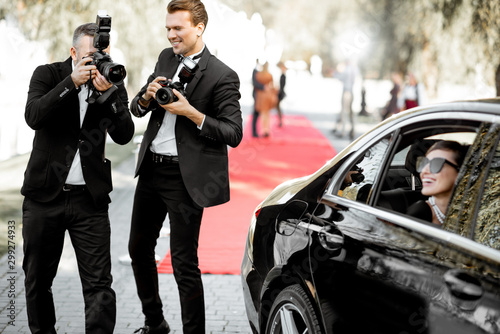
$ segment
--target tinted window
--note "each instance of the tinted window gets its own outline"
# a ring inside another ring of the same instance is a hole
[[[479,211],[474,232],[474,240],[489,247],[500,250],[500,203],[499,199],[500,191],[500,146],[497,138],[497,143],[495,148],[493,151],[489,169],[483,189],[483,193],[481,198]]]
[[[345,174],[338,195],[348,199],[355,200],[366,203],[375,180],[381,169],[383,160],[389,146],[390,140],[390,136],[389,136],[381,140],[364,152],[363,156],[357,160],[355,164],[351,166],[350,170]]]
[[[479,128],[476,139],[470,148],[458,177],[453,196],[447,214],[446,220],[443,228],[447,230],[458,234],[465,237],[472,238],[476,234],[475,240],[485,242],[489,237],[490,233],[487,227],[492,227],[492,225],[487,223],[489,216],[488,212],[494,210],[490,204],[491,198],[499,196],[495,191],[494,181],[498,181],[495,166],[498,147],[498,137],[500,133],[500,126],[496,124],[485,123]],[[488,201],[482,204],[483,198]]]

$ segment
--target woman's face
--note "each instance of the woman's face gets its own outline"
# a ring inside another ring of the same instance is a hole
[[[445,163],[439,173],[430,173],[429,164],[426,165],[420,174],[420,176],[423,185],[422,194],[426,196],[450,196],[457,176],[458,172],[454,167],[446,163]],[[455,164],[456,164],[453,151],[437,149],[428,153],[426,156],[430,161],[434,158],[441,157]]]

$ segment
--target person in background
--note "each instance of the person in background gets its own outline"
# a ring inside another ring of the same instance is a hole
[[[398,102],[398,106],[401,111],[423,105],[425,102],[425,89],[422,83],[418,82],[413,72],[409,72],[407,76],[406,82],[401,92]]]
[[[259,137],[258,131],[257,128],[259,113],[255,107],[257,92],[261,91],[265,88],[264,87],[261,83],[257,81],[256,76],[260,69],[259,62],[257,58],[256,63],[256,64],[253,70],[252,75],[252,79],[253,91],[252,95],[254,100],[254,108],[252,116],[252,136],[256,138]]]
[[[279,69],[280,67],[281,73],[279,83],[278,99],[277,106],[276,106],[278,114],[279,120],[279,127],[282,127],[283,124],[282,119],[281,101],[285,98],[286,94],[285,92],[286,78],[287,67],[285,65],[281,60],[278,64]]]
[[[256,96],[255,108],[260,115],[261,121],[261,127],[265,137],[269,137],[271,128],[270,123],[270,113],[271,109],[275,108],[278,102],[278,93],[274,86],[273,78],[272,74],[268,70],[269,63],[267,61],[263,66],[262,71],[256,72],[256,80],[265,88],[262,90],[258,90]]]
[[[398,101],[401,88],[402,80],[400,72],[392,72],[391,75],[391,79],[393,86],[390,92],[391,97],[386,106],[383,110],[382,115],[382,121],[389,117],[399,112]]]
[[[343,137],[347,121],[348,118],[351,126],[349,133],[350,140],[354,139],[355,126],[354,123],[354,117],[352,109],[353,97],[353,87],[357,76],[359,73],[358,67],[349,60],[344,64],[339,65],[333,76],[341,81],[343,86],[341,101],[341,111],[339,115],[333,132],[338,137]]]
[[[468,147],[462,145],[455,141],[449,141],[443,140],[435,143],[426,153],[425,157],[419,157],[417,160],[416,168],[419,173],[422,184],[422,194],[430,197],[425,201],[419,201],[409,207],[407,211],[408,215],[431,222],[440,226],[443,224],[451,197],[453,189],[460,167],[464,160]]]
[[[158,273],[155,258],[155,247],[164,221],[168,213],[170,225],[170,251],[172,267],[180,298],[183,333],[205,333],[205,310],[203,286],[198,261],[198,245],[201,222],[204,208],[221,204],[229,200],[228,146],[237,147],[242,139],[242,115],[240,105],[239,78],[234,71],[210,53],[202,38],[209,19],[204,5],[200,0],[173,0],[168,3],[166,18],[166,36],[172,46],[161,51],[153,73],[149,77],[146,83],[131,102],[131,112],[139,118],[151,114],[139,151],[136,173],[139,177],[134,198],[129,245],[129,252],[139,297],[145,317],[145,325],[137,331],[144,334],[169,333],[170,327],[163,315],[163,306],[159,291]],[[158,102],[160,88],[165,89],[160,83],[168,79],[180,83],[179,72],[186,72],[186,65],[194,63],[191,82],[184,84],[185,96],[176,89],[171,89],[176,98],[173,102]]]
[[[97,51],[92,45],[97,24],[87,23],[76,28],[73,35],[73,42],[68,60],[37,67],[31,79],[25,113],[26,122],[35,132],[31,156],[27,166],[21,192],[25,197],[23,205],[23,225],[24,253],[23,268],[25,272],[26,304],[29,326],[32,333],[55,333],[56,317],[51,286],[56,275],[64,244],[65,232],[69,234],[74,249],[82,285],[85,307],[85,333],[113,333],[116,316],[116,298],[111,286],[112,282],[110,251],[110,223],[108,215],[109,194],[112,190],[111,171],[111,162],[105,158],[105,148],[107,133],[117,143],[123,145],[130,141],[134,133],[134,125],[128,107],[127,93],[122,84],[111,85],[91,62],[93,53]],[[103,101],[92,103],[87,98],[96,91],[109,95]]]

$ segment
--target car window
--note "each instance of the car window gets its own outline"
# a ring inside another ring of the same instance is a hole
[[[428,197],[421,194],[422,186],[420,175],[416,168],[416,161],[420,156],[424,156],[429,148],[438,141],[443,140],[454,140],[459,142],[464,145],[470,146],[476,136],[476,132],[471,129],[466,132],[456,128],[442,128],[438,129],[425,126],[420,129],[412,128],[410,132],[401,134],[387,169],[384,172],[381,184],[378,188],[379,192],[374,202],[375,206],[390,210],[399,213],[406,214],[412,205],[416,204],[413,210],[423,205],[420,201],[426,201]]]
[[[391,136],[387,136],[365,151],[363,155],[359,158],[343,176],[342,183],[338,195],[345,198],[366,203],[369,197],[370,192],[378,174],[379,174],[385,156],[390,143]]]
[[[498,142],[500,134],[500,124],[485,123],[480,127],[476,139],[470,148],[458,177],[453,196],[447,214],[443,228],[465,237],[472,238],[479,242],[498,249],[498,218],[500,211],[497,205],[499,181],[498,176],[499,154]]]
[[[485,183],[478,216],[476,222],[474,237],[475,241],[495,249],[500,250],[500,203],[499,199],[500,195],[500,145],[497,144],[493,158],[491,162],[487,177]]]

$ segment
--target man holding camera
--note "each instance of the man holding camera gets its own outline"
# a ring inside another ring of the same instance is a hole
[[[140,149],[136,171],[139,177],[134,200],[129,248],[139,296],[145,316],[145,324],[140,333],[167,333],[171,330],[164,318],[158,284],[158,276],[155,258],[155,246],[161,228],[168,212],[170,224],[170,250],[174,275],[179,289],[184,333],[205,333],[205,315],[203,289],[197,254],[199,234],[203,208],[224,203],[229,200],[228,157],[228,145],[235,148],[242,140],[242,118],[239,100],[239,79],[236,73],[210,53],[201,38],[209,20],[203,3],[198,0],[173,0],[167,5],[166,25],[167,37],[173,47],[163,50],[159,56],[154,72],[131,103],[131,112],[140,118],[151,111],[150,119]],[[165,104],[159,104],[157,91],[165,86],[165,80],[180,81],[183,72],[192,77],[181,92],[171,87],[177,101]],[[181,59],[187,56],[197,64],[196,70],[192,71],[191,61]]]
[[[115,294],[111,287],[110,226],[108,215],[109,194],[112,189],[110,161],[105,158],[104,152],[107,133],[116,143],[124,145],[130,141],[134,133],[134,124],[129,113],[127,93],[123,85],[110,83],[92,63],[94,54],[98,51],[93,45],[94,35],[98,30],[98,24],[88,23],[78,27],[74,32],[70,58],[65,61],[39,66],[34,72],[30,82],[25,114],[27,124],[35,130],[32,153],[27,167],[21,192],[25,197],[23,205],[23,224],[25,285],[29,326],[32,333],[55,333],[56,317],[51,287],[57,271],[64,244],[65,231],[69,233],[74,248],[82,285],[85,305],[86,333],[113,333],[116,316],[116,301]],[[91,94],[105,97],[97,103],[88,103]]]

